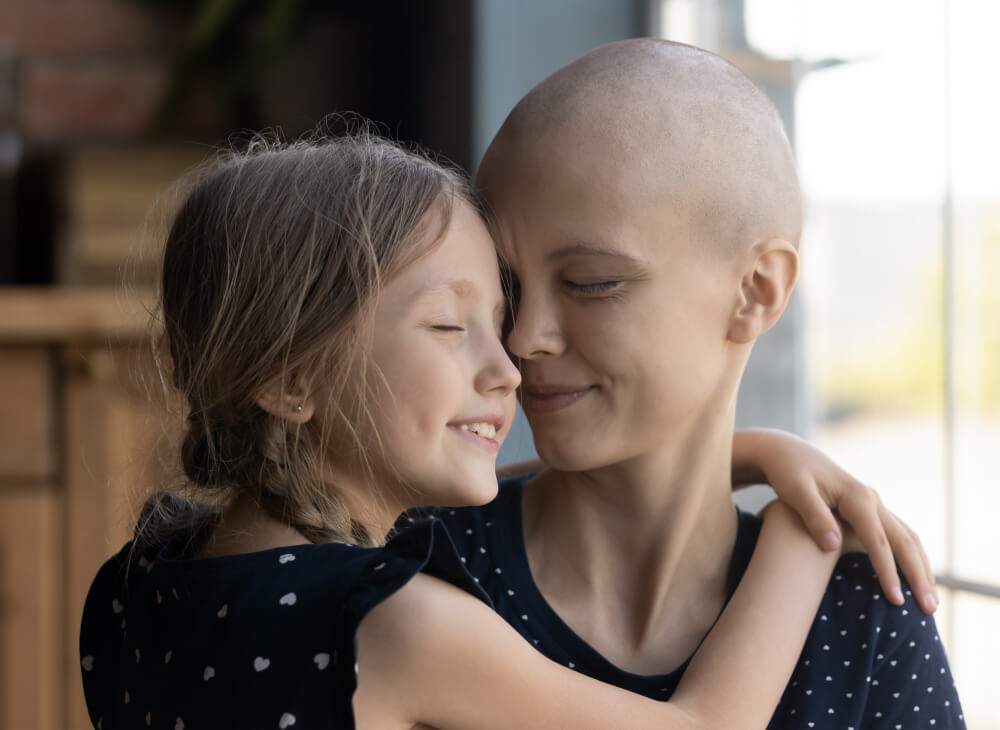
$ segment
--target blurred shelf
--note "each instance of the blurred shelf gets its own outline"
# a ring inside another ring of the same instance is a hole
[[[128,294],[119,288],[17,287],[0,287],[0,344],[38,344],[47,343],[129,341],[141,340],[149,337],[151,319],[150,312],[154,297],[152,290],[140,290]]]
[[[87,590],[100,564],[128,539],[138,499],[166,479],[156,454],[165,432],[161,409],[153,397],[158,380],[150,348],[152,290],[64,287],[0,287],[0,727],[46,730],[84,730],[90,726],[83,701],[78,650],[78,627]]]

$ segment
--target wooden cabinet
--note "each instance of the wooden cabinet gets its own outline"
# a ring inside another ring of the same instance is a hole
[[[154,379],[148,337],[147,297],[126,298],[116,291],[0,289],[0,727],[21,730],[82,730],[90,727],[83,701],[78,653],[79,622],[88,586],[101,563],[129,538],[138,504],[161,480],[166,470],[157,456],[169,432],[159,409],[151,406],[150,388]]]
[[[53,488],[5,484],[0,490],[0,722],[4,728],[62,728],[65,704],[62,678],[66,671],[63,659],[65,618],[63,594],[64,542],[61,533],[64,502],[62,494]]]

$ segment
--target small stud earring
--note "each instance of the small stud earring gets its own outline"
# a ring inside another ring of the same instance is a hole
[[[304,409],[303,403],[298,403],[294,408],[295,412],[299,413],[303,411],[303,407]]]

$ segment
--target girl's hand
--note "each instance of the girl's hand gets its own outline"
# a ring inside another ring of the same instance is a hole
[[[872,562],[887,600],[901,606],[904,600],[896,567],[898,562],[922,610],[933,614],[938,604],[934,576],[919,538],[905,523],[885,508],[876,492],[856,479],[811,444],[789,433],[771,429],[748,429],[735,432],[733,455],[733,484],[769,483],[780,498],[798,514],[819,546],[830,551],[842,548],[843,537],[834,512],[850,526]]]

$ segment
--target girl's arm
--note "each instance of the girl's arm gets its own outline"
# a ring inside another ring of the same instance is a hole
[[[937,606],[935,579],[919,538],[907,525],[884,506],[876,492],[856,479],[810,443],[790,433],[773,429],[744,429],[736,432],[733,445],[733,483],[769,483],[779,497],[799,515],[818,544],[829,550],[840,548],[840,532],[834,512],[852,528],[875,568],[885,595],[893,604],[903,605],[901,585],[896,566],[897,561],[923,611],[931,614]]]
[[[705,730],[723,728],[765,728],[791,675],[838,555],[818,550],[790,509],[778,503],[767,509],[762,532],[746,574],[713,630],[699,649],[671,701],[663,703],[594,680],[545,658],[484,604],[455,587],[421,574],[364,618],[358,633],[359,684],[354,704],[358,729],[402,727],[424,724],[445,730],[450,728],[601,729],[620,727],[665,730]]]

